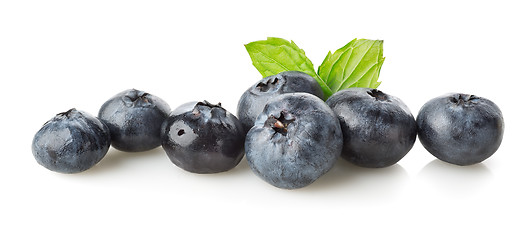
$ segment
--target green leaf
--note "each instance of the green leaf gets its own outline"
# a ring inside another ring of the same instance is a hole
[[[385,58],[383,56],[383,40],[354,39],[343,47],[337,50],[332,55],[330,51],[318,69],[318,74],[332,91],[334,93],[343,89],[354,87],[362,87],[377,88],[380,84],[378,80],[381,68]]]
[[[323,89],[325,97],[332,95],[332,91],[316,72],[312,63],[306,56],[304,51],[297,46],[293,41],[288,41],[284,39],[270,37],[265,40],[252,42],[245,45],[247,51],[251,58],[253,64],[263,77],[274,75],[284,71],[299,71],[304,72],[315,78]]]

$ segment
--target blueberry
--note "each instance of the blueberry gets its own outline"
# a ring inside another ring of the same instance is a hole
[[[239,120],[232,114],[221,107],[221,104],[214,105],[206,101],[201,102],[192,102],[182,105],[174,110],[163,124],[161,132],[162,146],[168,156],[173,163],[184,170],[195,173],[215,173],[227,171],[237,166],[243,157],[244,153],[244,147],[245,133]]]
[[[273,98],[266,104],[262,113],[257,117],[254,127],[247,133],[245,145],[245,149],[248,162],[253,172],[265,181],[278,188],[289,189],[301,188],[309,185],[331,169],[340,155],[342,147],[342,134],[339,122],[335,114],[319,97],[306,93],[288,93]]]
[[[344,144],[342,154],[343,158],[359,166],[373,168],[387,167],[396,163],[406,155],[414,145],[416,138],[416,124],[415,119],[407,107],[399,98],[386,94],[379,90],[367,88],[350,88],[338,92],[334,94],[327,100],[327,104],[332,108],[339,118],[343,133],[344,139]]]
[[[32,144],[32,151],[34,156],[38,163],[50,170],[62,173],[76,173],[84,171],[90,168],[99,162],[106,154],[110,146],[110,134],[108,129],[101,121],[87,113],[73,109],[68,110],[70,111],[60,113],[44,124],[42,128],[35,134]]]
[[[112,146],[119,150],[129,152],[135,152],[146,151],[157,147],[161,145],[160,134],[162,122],[167,118],[171,110],[168,104],[160,98],[145,92],[134,89],[130,89],[119,93],[108,100],[101,106],[98,116],[110,129],[112,142]]]
[[[271,99],[277,96],[285,93],[304,92],[315,95],[323,99],[324,95],[320,86],[314,78],[305,73],[297,71],[288,71],[263,78],[248,89],[244,93],[239,100],[237,110],[237,115],[243,125],[246,132],[253,126],[256,118],[262,111],[266,103]]]
[[[451,93],[433,99],[424,104],[417,115],[418,133],[420,141],[425,148],[433,155],[439,159],[452,164],[461,165],[469,165],[478,163],[488,158],[497,151],[502,141],[504,129],[504,120],[500,109],[490,100],[473,95],[456,93]]]

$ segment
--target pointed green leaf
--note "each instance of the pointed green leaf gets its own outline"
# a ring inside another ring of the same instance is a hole
[[[327,84],[333,93],[343,89],[354,87],[362,87],[377,88],[380,84],[378,79],[382,65],[384,61],[383,52],[383,40],[355,39],[333,53],[329,53],[318,69],[318,74]]]
[[[247,51],[251,58],[253,64],[263,77],[274,75],[284,71],[299,71],[304,72],[315,78],[323,89],[325,97],[332,95],[331,89],[328,86],[315,71],[313,64],[306,56],[304,51],[297,46],[293,41],[288,41],[284,39],[270,37],[265,40],[252,42],[245,45]]]

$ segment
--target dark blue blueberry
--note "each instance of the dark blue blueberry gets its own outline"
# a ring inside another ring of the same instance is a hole
[[[488,158],[497,151],[502,141],[504,130],[504,120],[500,109],[490,100],[473,95],[455,93],[451,93],[433,99],[424,104],[417,115],[418,133],[420,141],[425,148],[433,155],[439,159],[452,164],[461,165],[469,165],[478,163]]]
[[[344,139],[344,144],[342,154],[343,158],[359,166],[374,168],[386,167],[395,164],[407,154],[413,146],[415,142],[417,129],[415,119],[407,107],[399,98],[386,94],[379,90],[367,88],[350,88],[338,92],[334,94],[327,100],[327,104],[332,108],[339,118],[343,133]]]
[[[162,122],[167,118],[171,110],[168,104],[160,98],[145,92],[134,89],[130,89],[119,93],[104,103],[100,109],[98,116],[110,129],[112,142],[112,146],[119,150],[129,152],[135,152],[146,151],[157,147],[161,145],[160,134]]]
[[[34,156],[38,163],[50,170],[62,173],[76,173],[84,171],[90,168],[99,162],[106,154],[110,146],[110,134],[108,129],[101,121],[87,113],[74,109],[70,109],[69,111],[57,114],[56,116],[44,124],[42,128],[35,134],[32,144],[32,151]]]
[[[339,122],[335,114],[319,97],[306,93],[288,93],[273,98],[266,104],[262,113],[258,116],[254,126],[247,134],[245,145],[246,155],[250,166],[254,173],[267,182],[276,187],[286,189],[293,189],[305,187],[330,170],[340,155],[342,147],[342,134]]]
[[[191,102],[183,105],[174,110],[163,124],[161,135],[163,148],[172,162],[184,170],[195,173],[215,173],[228,171],[238,165],[244,154],[244,147],[245,133],[239,120],[232,114],[221,107],[221,104],[214,105],[206,101],[201,102]]]
[[[315,95],[323,99],[324,97],[322,89],[316,80],[308,74],[297,71],[287,71],[281,73],[263,78],[248,89],[240,98],[237,109],[237,115],[243,125],[246,132],[253,126],[256,118],[262,111],[266,103],[271,99],[277,96],[285,93],[304,92]]]

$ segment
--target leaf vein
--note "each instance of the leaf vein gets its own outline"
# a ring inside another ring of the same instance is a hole
[[[343,79],[341,85],[340,84],[340,89],[344,88],[349,79],[351,79],[354,74],[359,67],[360,66],[360,62],[364,59],[377,42],[378,41],[374,41],[370,47],[365,51],[363,55],[360,59],[361,59],[357,65],[355,66],[351,72],[348,77]],[[360,78],[359,78],[354,82],[352,83],[355,83],[363,77],[370,70],[378,63],[378,59],[376,64],[375,62]],[[351,83],[350,85],[352,85]]]

